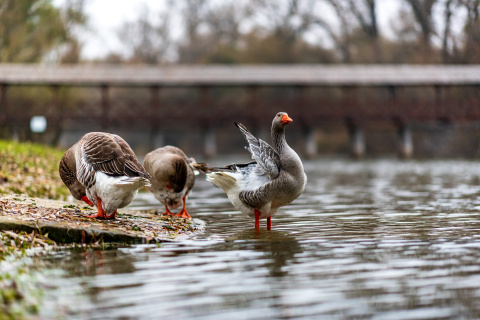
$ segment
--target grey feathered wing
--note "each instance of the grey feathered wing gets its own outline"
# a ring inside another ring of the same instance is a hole
[[[239,123],[235,123],[242,133],[247,141],[249,145],[246,149],[251,153],[252,157],[257,163],[264,173],[272,180],[278,177],[281,168],[280,161],[280,157],[276,151],[266,142],[253,136],[243,124]]]

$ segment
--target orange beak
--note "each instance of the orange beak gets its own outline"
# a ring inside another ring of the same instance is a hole
[[[91,206],[93,206],[93,203],[86,197],[88,196],[83,196],[81,199],[86,203]]]
[[[286,113],[282,116],[282,122],[283,124],[287,124],[293,121]]]

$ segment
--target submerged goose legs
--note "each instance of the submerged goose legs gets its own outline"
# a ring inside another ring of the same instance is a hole
[[[260,211],[256,209],[254,210],[255,220],[255,228],[257,231],[260,227]]]
[[[260,211],[255,209],[254,213],[255,215],[255,230],[258,231],[260,227]],[[271,230],[272,225],[271,218],[272,217],[267,217],[267,230]]]

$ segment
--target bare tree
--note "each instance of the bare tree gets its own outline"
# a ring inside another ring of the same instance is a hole
[[[179,3],[182,20],[185,26],[185,35],[181,40],[178,47],[179,61],[189,63],[204,62],[208,62],[211,56],[214,56],[225,47],[234,49],[238,46],[241,36],[239,28],[242,21],[248,18],[249,12],[249,8],[241,3],[234,1],[216,3],[212,1],[200,0],[185,0]]]
[[[410,5],[411,7],[417,22],[421,28],[422,38],[422,42],[427,48],[431,48],[431,37],[435,32],[432,16],[432,11],[433,7],[437,0],[406,0]]]
[[[380,43],[380,37],[377,19],[376,4],[376,0],[366,0],[358,1],[348,0],[351,11],[356,18],[361,28],[371,44],[373,61],[376,62],[382,62],[382,49]]]
[[[166,12],[160,13],[156,23],[150,21],[149,10],[145,7],[136,21],[124,23],[119,32],[119,37],[127,51],[127,59],[132,62],[154,64],[166,62],[167,58],[166,55],[171,45],[170,24],[170,20],[169,16]]]
[[[442,60],[445,64],[446,63],[450,62],[452,57],[449,51],[449,43],[454,39],[451,39],[451,22],[453,13],[453,9],[452,7],[454,4],[454,0],[448,0],[445,2],[444,11],[444,28],[442,38]]]
[[[480,63],[480,0],[459,0],[460,4],[467,9],[467,18],[464,29],[465,42],[463,50],[463,61],[467,63]]]
[[[84,12],[85,0],[66,0],[61,11],[61,17],[64,22],[65,28],[67,32],[67,36],[65,40],[65,43],[58,48],[59,54],[59,59],[61,63],[78,63],[80,59],[81,44],[76,36],[79,31],[79,29],[84,28],[87,21],[87,17]]]

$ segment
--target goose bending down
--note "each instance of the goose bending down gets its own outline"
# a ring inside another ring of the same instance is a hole
[[[277,212],[279,208],[290,203],[303,193],[307,180],[301,160],[297,154],[287,143],[285,137],[285,128],[292,120],[285,112],[280,112],[273,118],[271,133],[273,147],[252,135],[242,123],[235,123],[248,142],[247,150],[251,153],[253,161],[246,164],[232,164],[222,168],[216,168],[218,171],[207,174],[207,180],[222,188],[235,208],[246,214],[255,218],[255,228],[258,229],[260,225],[259,220],[263,218],[267,218],[267,229],[271,230],[271,217]]]
[[[152,177],[150,190],[154,195],[165,207],[165,214],[174,215],[169,209],[175,209],[183,205],[183,208],[176,216],[187,218],[191,218],[186,209],[186,199],[194,185],[195,181],[194,169],[202,170],[205,164],[201,163],[195,163],[195,158],[188,158],[182,150],[173,146],[166,146],[152,151],[146,155],[143,164],[146,170]]]
[[[117,208],[122,208],[130,204],[141,187],[150,185],[149,180],[150,176],[138,161],[135,154],[126,141],[117,135],[101,132],[92,132],[86,134],[63,155],[59,165],[59,173],[62,180],[74,198],[82,200],[91,205],[97,206],[97,214],[86,217],[104,219],[116,218]]]

